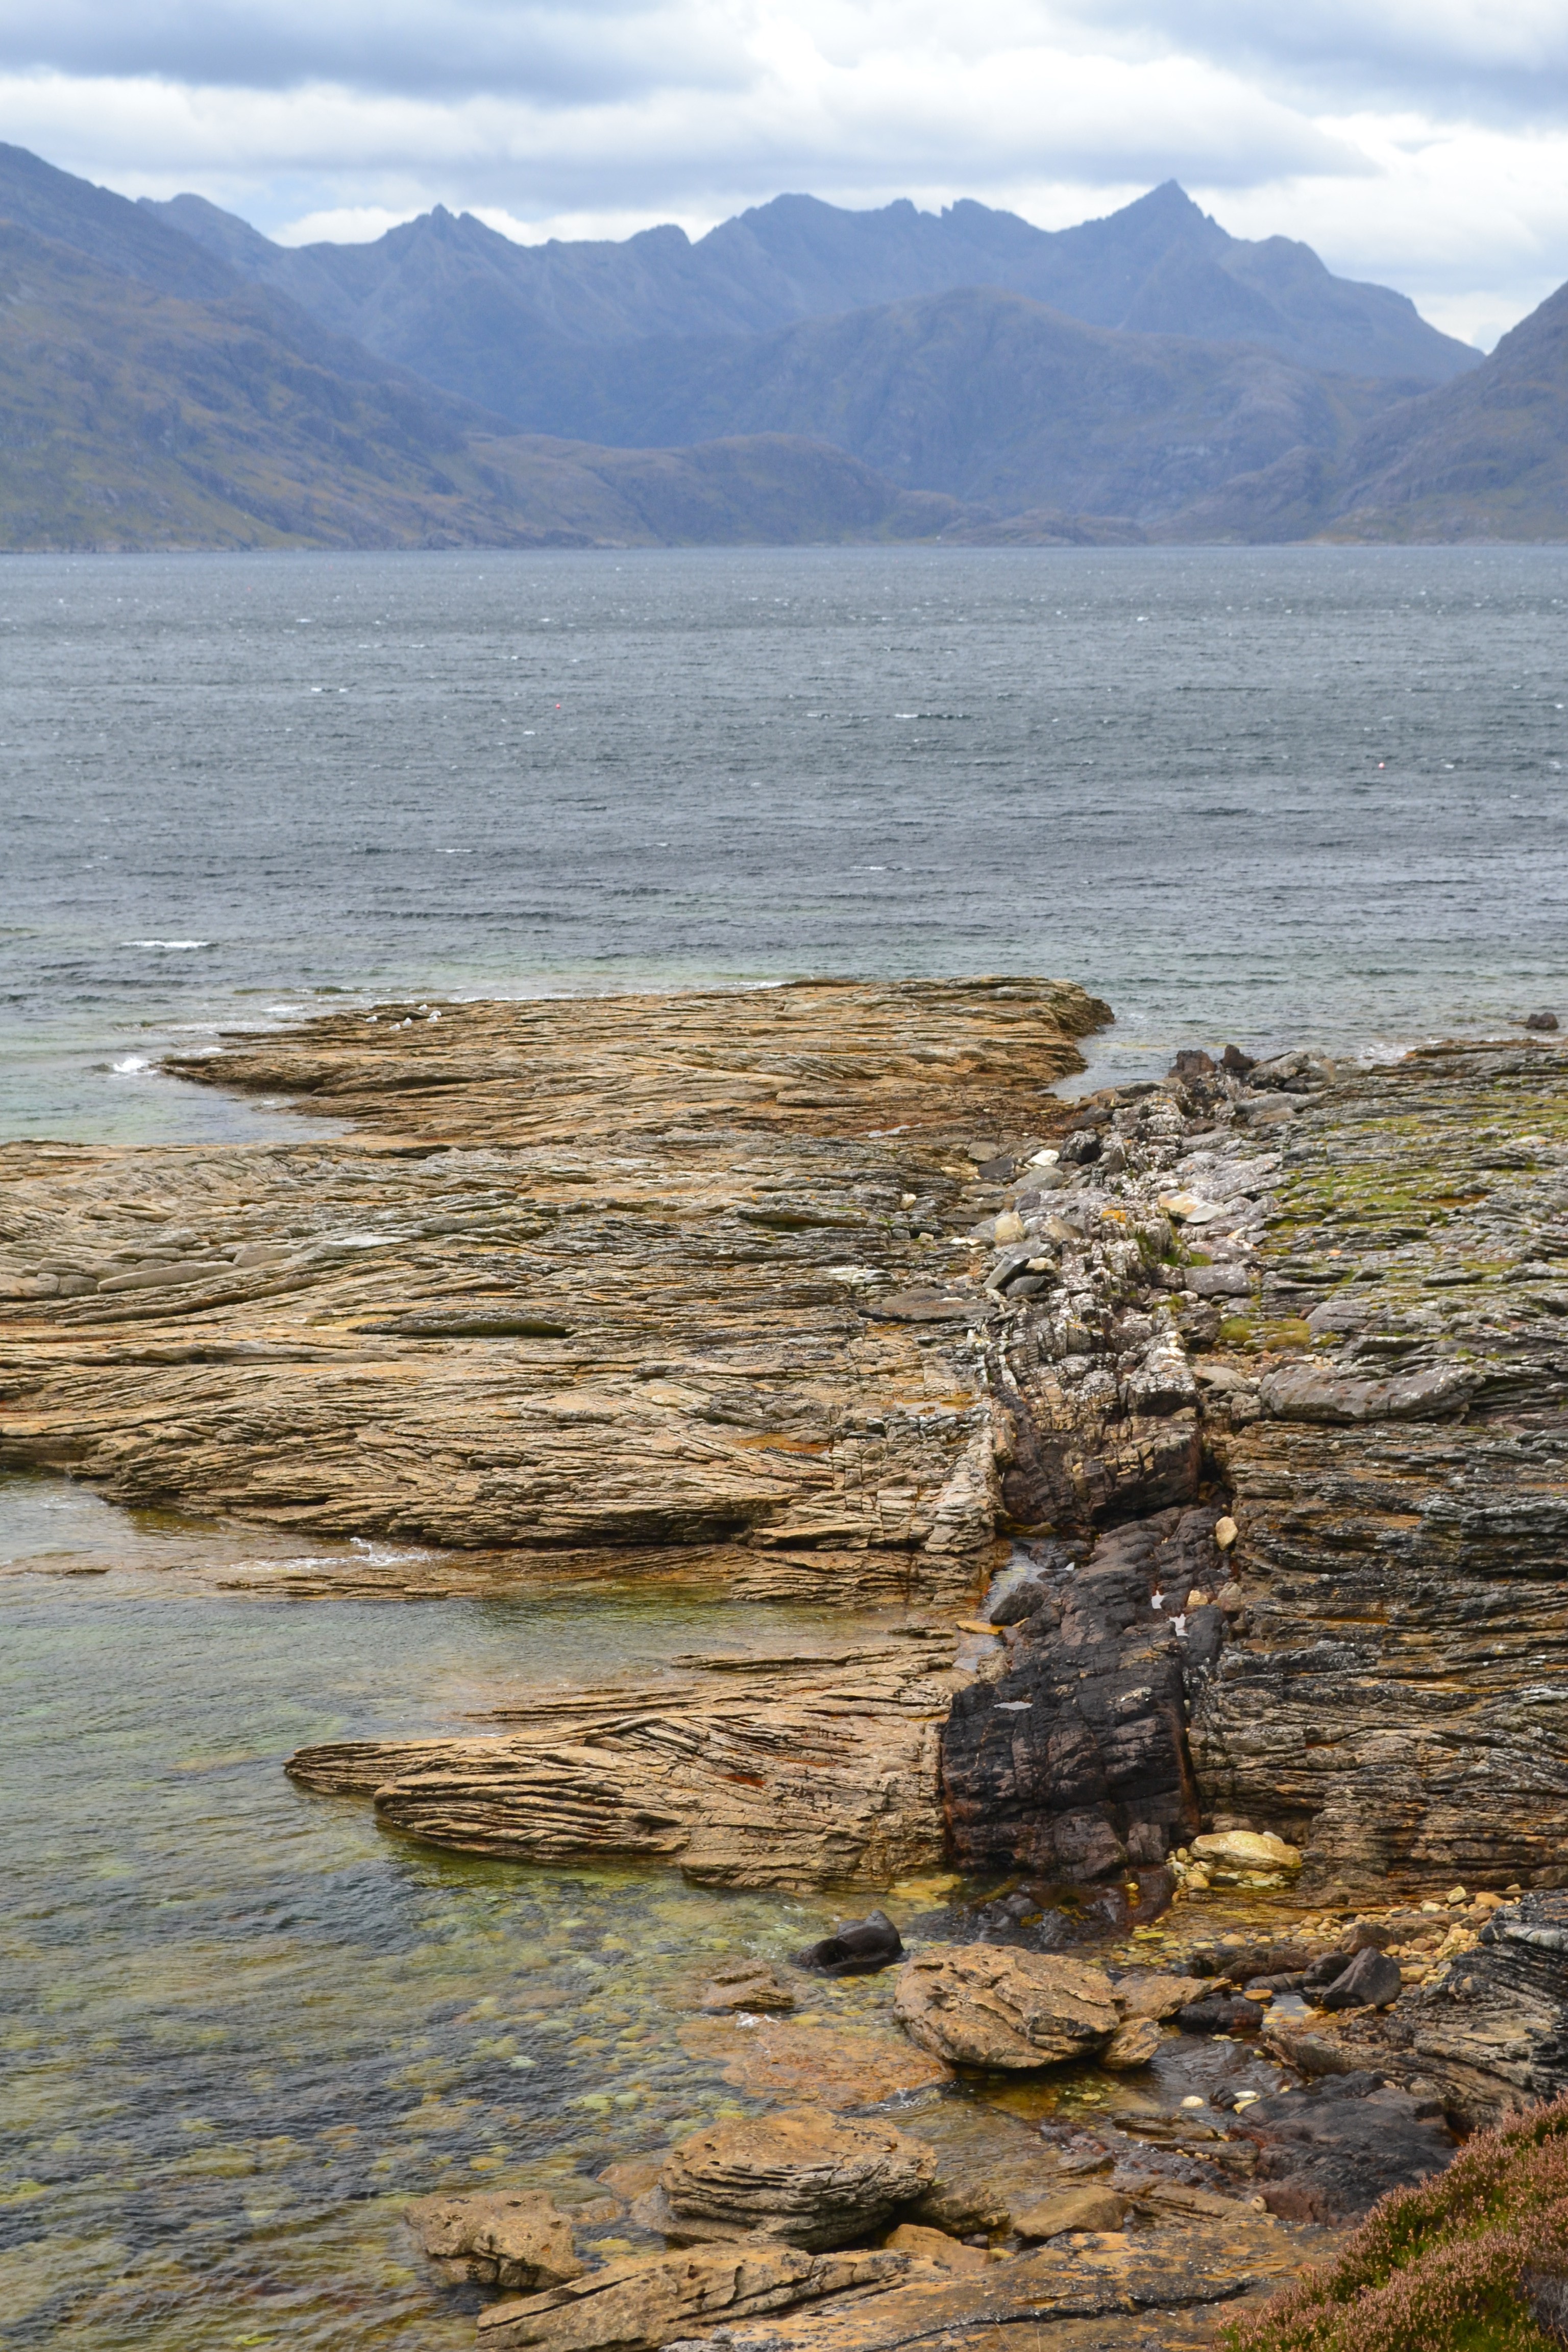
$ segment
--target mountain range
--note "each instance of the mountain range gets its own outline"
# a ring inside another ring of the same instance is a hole
[[[283,248],[195,196],[144,207],[249,278],[287,293],[323,321],[382,355],[531,431],[580,431],[579,387],[606,374],[590,355],[620,349],[616,380],[634,397],[638,359],[672,342],[754,338],[800,322],[980,287],[1014,293],[1093,327],[1260,345],[1306,368],[1437,383],[1476,364],[1478,353],[1429,326],[1401,294],[1334,278],[1309,247],[1280,237],[1256,244],[1232,238],[1171,182],[1109,218],[1052,234],[971,201],[927,215],[907,201],[861,213],[789,194],[723,224],[694,245],[673,225],[616,242],[518,244],[443,206],[370,244]]]
[[[0,149],[0,545],[596,544],[899,538],[1083,540],[1568,536],[1568,289],[1554,296],[1485,359],[1429,326],[1401,294],[1334,278],[1305,246],[1233,239],[1171,183],[1103,220],[1053,233],[971,202],[929,215],[904,202],[861,214],[786,195],[692,241],[670,226],[616,242],[521,246],[441,207],[368,245],[282,248],[196,195],[134,205],[10,146]]]

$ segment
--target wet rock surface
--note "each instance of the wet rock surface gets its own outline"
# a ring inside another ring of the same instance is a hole
[[[1268,2209],[1289,2220],[1333,2226],[1361,2219],[1377,2199],[1394,2189],[1410,2186],[1444,2169],[1456,2152],[1443,2121],[1409,2093],[1385,2084],[1373,2074],[1355,2071],[1248,2105],[1236,2121],[1236,2135],[1258,2147],[1258,2161],[1253,2178]]]
[[[584,2266],[575,2254],[570,2220],[543,2194],[498,2192],[466,2197],[437,2196],[415,2201],[405,2210],[405,2219],[425,2253],[447,2279],[516,2291],[531,2291],[561,2284],[582,2275]]]

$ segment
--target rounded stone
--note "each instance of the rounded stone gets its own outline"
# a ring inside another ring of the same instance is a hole
[[[916,1956],[900,1972],[895,1996],[895,2015],[918,2044],[953,2063],[1013,2071],[1031,2070],[1095,2054],[1109,2042],[1120,2021],[1112,1984],[1101,1970],[1071,1959],[987,1945],[940,1948]]]

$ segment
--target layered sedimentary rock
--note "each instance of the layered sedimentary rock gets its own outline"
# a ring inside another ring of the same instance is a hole
[[[1283,1129],[1272,1211],[1253,1286],[1226,1329],[1230,1386],[1212,1441],[1234,1491],[1247,1633],[1228,1644],[1196,1697],[1192,1748],[1208,1804],[1295,1836],[1306,1846],[1305,1885],[1568,1883],[1568,1087],[1557,1050],[1445,1046],[1352,1078],[1304,1103]]]
[[[1533,1044],[1433,1048],[1390,1067],[1339,1072],[1302,1055],[1249,1073],[1180,1067],[1164,1086],[1090,1102],[1064,1148],[1055,1191],[1021,1192],[988,1277],[1008,1303],[986,1339],[1007,1512],[1072,1544],[1037,1547],[1031,1612],[1005,1627],[1006,1667],[960,1696],[947,1738],[946,1773],[956,1851],[984,1867],[1016,1859],[1047,1878],[1151,1861],[1204,1821],[1277,1832],[1305,1849],[1302,1889],[1568,1883],[1568,1617],[1561,1603],[1568,1509],[1568,1094],[1560,1051]],[[1176,1444],[1127,1453],[1156,1380],[1173,1430],[1195,1403],[1201,1461],[1184,1495],[1163,1486],[1164,1514],[1146,1516],[1151,1459],[1171,1469]],[[1052,1277],[1014,1310],[1015,1269],[1044,1258]],[[1096,1523],[1134,1517],[1092,1548]]]
[[[708,1885],[793,1887],[857,1880],[880,1885],[942,1861],[940,1731],[956,1687],[952,1629],[915,1622],[846,1647],[783,1658],[753,1654],[687,1661],[688,1671],[658,1684],[537,1699],[510,1733],[468,1740],[340,1743],[300,1750],[288,1769],[304,1787],[371,1795],[386,1825],[442,1845],[531,1862],[556,1862],[595,1852],[639,1855],[678,1864],[689,1878]]]
[[[0,1154],[5,1204],[0,1247],[0,1459],[65,1467],[120,1501],[226,1512],[310,1531],[566,1556],[637,1549],[645,1570],[700,1552],[704,1574],[755,1593],[959,1597],[971,1592],[993,1537],[994,1464],[972,1334],[994,1305],[974,1280],[970,1225],[1002,1196],[970,1149],[1010,1165],[1063,1122],[1050,1085],[1081,1063],[1075,1042],[1107,1013],[1080,990],[1012,980],[874,986],[828,982],[723,994],[439,1007],[393,1006],[338,1016],[175,1065],[191,1079],[287,1096],[355,1129],[283,1144],[121,1150],[14,1144]]]
[[[289,1093],[355,1130],[292,1145],[135,1152],[12,1146],[0,1271],[0,1437],[5,1458],[68,1466],[127,1502],[181,1502],[317,1529],[505,1549],[507,1570],[605,1557],[773,1595],[972,1603],[1011,1539],[1019,1573],[988,1647],[868,1666],[873,1701],[856,1727],[854,1660],[819,1679],[798,1769],[805,1681],[785,1691],[773,1663],[644,1693],[585,1692],[478,1741],[300,1762],[313,1784],[374,1788],[389,1823],[489,1852],[632,1851],[737,1880],[786,1847],[788,1877],[879,1876],[934,1852],[938,1788],[957,1861],[1049,1884],[1173,1868],[1199,1887],[1220,1867],[1194,1841],[1205,1828],[1276,1832],[1304,1853],[1303,1893],[1568,1882],[1568,1634],[1561,1569],[1568,1537],[1568,1089],[1554,1044],[1441,1046],[1376,1069],[1186,1055],[1163,1084],[1112,1089],[1068,1110],[1047,1093],[1103,1009],[1076,991],[1008,981],[351,1013],[185,1066],[206,1080]]]

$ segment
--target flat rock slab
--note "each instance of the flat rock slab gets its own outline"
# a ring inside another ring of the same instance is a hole
[[[480,2352],[523,2352],[523,2347],[541,2347],[541,2352],[651,2352],[693,2329],[761,2317],[829,2295],[888,2286],[909,2274],[910,2256],[899,2252],[805,2253],[791,2247],[752,2244],[736,2249],[703,2248],[665,2256],[626,2258],[565,2286],[535,2296],[496,2303],[480,2314],[477,2328]]]
[[[907,1963],[899,1977],[894,2013],[917,2044],[952,2063],[1012,2071],[1032,2070],[1095,2053],[1108,2042],[1121,2022],[1111,1983],[1102,1971],[1078,1961],[984,1945],[932,1948]]]
[[[1255,2302],[1292,2277],[1303,2260],[1301,2241],[1254,2215],[1218,2231],[1155,2230],[1056,2245],[991,2266],[984,2274],[957,2278],[939,2273],[896,2285],[868,2298],[798,2313],[783,2328],[759,2324],[724,2327],[723,2352],[900,2352],[920,2346],[924,2352],[1039,2352],[1040,2347],[1111,2347],[1168,2340],[1169,2314],[1210,2312],[1217,2328],[1242,2301]],[[1159,2333],[1152,2338],[1134,2324],[1139,2312],[1161,2314]],[[1074,2336],[1072,2324],[1093,2320],[1099,2326]]]
[[[1375,2075],[1363,2073],[1325,2077],[1307,2090],[1259,2099],[1237,2116],[1235,2131],[1256,2145],[1259,2152],[1255,2181],[1269,2210],[1291,2221],[1335,2226],[1360,2220],[1380,2197],[1395,2189],[1412,2186],[1444,2169],[1455,2155],[1455,2144],[1440,2117],[1422,2113],[1420,2103],[1404,2090],[1379,2084]]]
[[[800,1656],[731,1655],[686,1661],[689,1672],[653,1685],[613,1685],[538,1699],[517,1728],[493,1738],[420,1743],[340,1742],[298,1751],[287,1769],[312,1790],[369,1794],[384,1824],[440,1846],[543,1864],[611,1852],[674,1863],[693,1881],[714,1885],[798,1887],[859,1881],[880,1885],[940,1865],[943,1854],[939,1729],[956,1685],[953,1630],[918,1622]]]
[[[781,1598],[965,1598],[992,1537],[984,1387],[962,1352],[994,1305],[944,1239],[973,1222],[963,1142],[982,1110],[1021,1138],[1067,1116],[1048,1096],[1108,1009],[1075,988],[1013,979],[945,983],[813,983],[779,989],[349,1012],[172,1063],[186,1079],[283,1097],[354,1129],[279,1144],[113,1150],[15,1143],[0,1151],[8,1213],[0,1249],[0,1366],[7,1459],[63,1466],[127,1506],[169,1504],[324,1534],[479,1551],[510,1549],[548,1571],[562,1552],[697,1549],[738,1590]],[[869,1306],[921,1289],[952,1302],[938,1324],[868,1319]],[[942,1238],[921,1243],[900,1206],[912,1194]]]
[[[719,2062],[725,2083],[755,2097],[805,2101],[838,2110],[869,2107],[886,2099],[951,2082],[953,2072],[943,2062],[888,2030],[817,2025],[765,2018],[752,2027],[730,2019],[706,2018],[691,2021],[680,2029],[680,2043],[691,2055]]]

